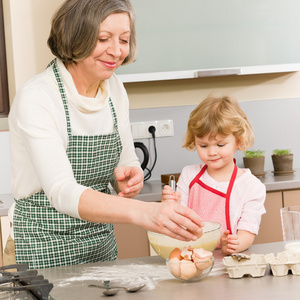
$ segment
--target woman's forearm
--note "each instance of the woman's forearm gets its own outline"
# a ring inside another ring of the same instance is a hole
[[[98,223],[119,223],[134,224],[142,227],[148,230],[161,233],[182,240],[196,240],[198,235],[202,232],[203,222],[199,215],[190,209],[183,206],[177,203],[169,202],[165,203],[149,202],[145,202],[138,200],[125,198],[101,193],[91,189],[87,189],[82,194],[79,201],[78,211],[81,218],[88,221]]]

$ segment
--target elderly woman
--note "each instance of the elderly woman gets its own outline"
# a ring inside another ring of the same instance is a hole
[[[184,240],[195,239],[201,231],[202,221],[196,213],[175,203],[147,203],[133,199],[140,191],[143,185],[143,174],[134,149],[130,128],[128,99],[125,89],[113,72],[121,65],[133,62],[136,54],[135,20],[133,10],[129,0],[66,0],[54,16],[48,44],[55,57],[46,70],[29,80],[18,92],[14,100],[9,117],[12,167],[12,189],[15,200],[15,204],[10,211],[10,216],[13,227],[12,233],[8,240],[4,256],[4,263],[13,262],[15,257],[17,263],[29,263],[30,268],[42,268],[117,259],[117,251],[113,223],[127,223],[139,225],[148,230],[159,232]],[[109,182],[114,187],[118,196],[110,195]]]

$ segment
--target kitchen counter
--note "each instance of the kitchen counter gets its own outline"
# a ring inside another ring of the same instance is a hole
[[[299,299],[299,292],[300,276],[290,274],[280,277],[276,277],[272,275],[268,265],[265,276],[256,278],[249,276],[244,277],[240,279],[231,279],[226,272],[222,262],[223,255],[219,249],[214,252],[215,260],[215,265],[209,276],[197,282],[188,283],[177,280],[168,271],[164,260],[158,256],[120,260],[112,262],[103,262],[88,264],[52,268],[39,270],[48,280],[55,285],[50,294],[57,300],[67,299],[78,300],[87,299],[91,300],[105,298],[102,294],[103,290],[95,288],[89,288],[88,284],[101,284],[101,280],[109,280],[113,283],[125,285],[133,285],[143,283],[147,285],[137,293],[127,293],[122,290],[113,299],[141,299],[146,300],[161,299],[172,300],[195,299],[241,299],[245,300],[262,299]],[[254,245],[244,252],[248,254],[255,253],[260,254],[277,253],[284,250],[284,242],[273,243]]]
[[[295,173],[291,175],[283,176],[274,176],[272,172],[268,171],[264,178],[260,178],[261,182],[265,184],[267,192],[283,190],[300,189],[300,167],[299,169],[295,169]],[[136,198],[140,200],[149,202],[156,201],[160,201],[162,189],[163,189],[163,185],[160,180],[149,180],[144,183],[144,186],[140,193]],[[13,196],[10,194],[0,194],[0,199],[4,202],[1,204],[0,202],[0,216],[6,215],[9,208],[13,202]]]
[[[265,184],[267,192],[270,192],[284,190],[300,189],[300,168],[296,169],[294,173],[290,175],[280,176],[274,176],[272,171],[268,171],[264,178],[260,178],[261,182]],[[146,181],[142,190],[136,198],[137,199],[145,201],[160,201],[161,194],[163,186],[160,180],[155,180],[151,181]]]
[[[9,208],[11,207],[14,201],[12,194],[0,194],[0,217],[3,216],[7,216]]]

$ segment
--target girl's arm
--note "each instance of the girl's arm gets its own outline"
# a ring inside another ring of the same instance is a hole
[[[236,235],[230,235],[228,230],[225,230],[222,235],[220,240],[221,248],[222,252],[227,255],[234,253],[242,252],[251,246],[253,242],[256,235],[248,231],[242,230],[238,230]]]

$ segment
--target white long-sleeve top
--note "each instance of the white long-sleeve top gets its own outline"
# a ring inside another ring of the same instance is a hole
[[[14,100],[9,116],[10,145],[12,170],[11,175],[12,192],[15,199],[21,199],[29,196],[43,189],[51,203],[59,211],[79,219],[78,206],[80,196],[87,187],[78,184],[75,179],[66,152],[68,140],[66,117],[61,97],[52,67],[30,79],[18,92]],[[72,135],[99,135],[113,132],[113,121],[108,99],[111,98],[117,115],[119,131],[123,148],[120,159],[119,165],[126,166],[140,166],[135,151],[130,128],[129,113],[129,102],[124,86],[115,75],[101,83],[97,96],[93,98],[84,97],[78,93],[72,78],[62,61],[58,60],[58,67],[62,77],[68,100],[68,104],[71,123]],[[11,221],[13,214],[13,206],[9,213]]]

